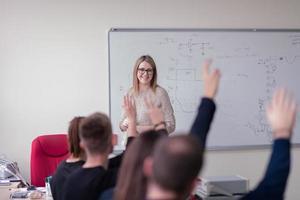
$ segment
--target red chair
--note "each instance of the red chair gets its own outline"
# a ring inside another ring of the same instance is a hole
[[[55,171],[59,163],[63,160],[67,159],[69,155],[67,135],[65,134],[54,134],[50,135],[45,135],[39,136],[32,141],[31,148],[31,184],[35,186],[41,187],[45,187],[45,177],[52,175]]]

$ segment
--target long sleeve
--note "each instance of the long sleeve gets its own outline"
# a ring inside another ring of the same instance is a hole
[[[133,94],[133,91],[131,90],[126,94],[130,96],[134,99],[136,108],[136,123],[137,127],[146,127],[147,130],[151,129],[153,125],[151,120],[148,114],[148,110],[145,103],[145,98],[149,98],[156,106],[160,107],[164,115],[164,120],[166,123],[166,128],[169,134],[175,131],[176,124],[175,119],[174,112],[171,103],[170,99],[166,90],[159,86],[158,85],[155,92],[151,90],[143,91],[138,94]],[[121,126],[127,125],[127,118],[123,110],[122,117],[122,118],[119,124],[121,128]]]
[[[173,108],[171,104],[170,99],[167,92],[162,88],[158,88],[162,91],[159,92],[161,93],[159,97],[159,98],[161,102],[161,107],[164,114],[164,119],[166,123],[166,128],[169,134],[170,133],[175,132],[176,124]]]
[[[216,108],[216,106],[213,100],[208,98],[204,98],[206,97],[202,98],[199,108],[198,107],[198,112],[196,117],[191,128],[190,133],[192,135],[199,139],[200,142],[203,146],[204,149],[206,145],[206,140],[208,132],[210,128],[211,123],[213,119]]]
[[[284,193],[286,186],[290,169],[291,158],[290,151],[290,141],[287,139],[278,139],[274,141],[272,153],[266,172],[264,177],[257,187],[252,191],[242,198],[242,200],[262,199],[267,200],[280,200],[284,199]]]

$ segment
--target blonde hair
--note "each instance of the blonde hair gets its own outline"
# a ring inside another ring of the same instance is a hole
[[[137,72],[140,64],[145,61],[146,62],[150,64],[153,70],[152,81],[151,79],[150,85],[151,89],[155,92],[155,90],[157,86],[157,72],[156,65],[152,57],[148,55],[144,55],[140,57],[139,57],[136,62],[134,66],[133,75],[133,86],[134,94],[138,94],[139,92],[139,81],[137,77]]]

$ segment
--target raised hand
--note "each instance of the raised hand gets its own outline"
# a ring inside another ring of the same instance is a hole
[[[161,110],[161,109],[154,105],[152,101],[150,99],[146,98],[144,99],[145,103],[145,104],[148,110],[148,114],[151,120],[152,124],[156,125],[157,124],[162,123],[160,122],[164,122],[164,115]]]
[[[129,136],[135,136],[137,134],[136,127],[136,108],[134,100],[129,96],[128,97],[127,95],[123,97],[123,104],[122,106],[124,110],[128,120],[127,123],[127,132]]]
[[[276,90],[270,103],[267,108],[266,113],[269,122],[273,132],[273,135],[274,139],[283,138],[287,138],[287,139],[291,137],[295,122],[297,108],[295,100],[292,98],[291,94],[289,94],[287,90],[281,88],[281,89]]]
[[[203,65],[202,70],[204,85],[204,97],[205,97],[213,99],[217,93],[219,85],[219,81],[221,76],[220,70],[216,69],[214,69],[211,73],[210,70],[210,66],[212,62],[212,60],[206,60]]]
[[[134,120],[135,122],[136,118],[136,108],[134,100],[129,96],[127,95],[123,97],[123,104],[122,106],[128,119],[128,121],[132,121]]]

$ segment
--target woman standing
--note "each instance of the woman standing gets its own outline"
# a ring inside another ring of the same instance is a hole
[[[175,121],[174,112],[171,104],[170,99],[166,90],[157,84],[157,72],[156,65],[152,57],[148,55],[142,55],[136,62],[133,72],[133,87],[128,91],[127,95],[131,97],[134,101],[136,106],[136,114],[137,126],[136,128],[139,133],[152,129],[159,125],[164,124],[169,134],[175,131]],[[164,120],[157,124],[152,124],[148,114],[147,113],[147,108],[145,104],[145,99],[150,101],[154,103],[157,107],[161,108],[164,115]],[[126,131],[128,127],[127,116],[123,115],[123,117],[120,123],[120,128],[122,131]]]

